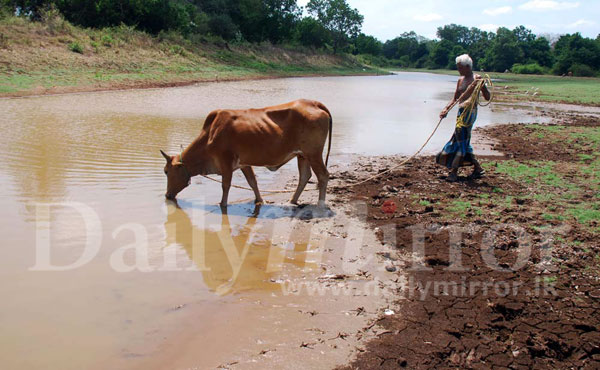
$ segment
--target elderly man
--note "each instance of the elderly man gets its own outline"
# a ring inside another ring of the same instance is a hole
[[[469,55],[465,54],[456,58],[456,65],[461,77],[459,78],[453,100],[448,104],[440,114],[440,118],[445,118],[453,105],[458,101],[459,107],[455,131],[451,139],[444,147],[442,151],[436,156],[436,162],[449,168],[450,172],[447,180],[455,183],[458,179],[458,171],[459,167],[473,165],[475,170],[469,177],[473,179],[480,178],[484,175],[484,171],[473,155],[473,149],[470,143],[472,127],[477,117],[477,104],[474,104],[472,110],[469,110],[468,103],[474,90],[476,85],[475,81],[483,79],[482,77],[473,73],[473,62]],[[484,85],[481,91],[486,100],[490,100],[490,93]]]

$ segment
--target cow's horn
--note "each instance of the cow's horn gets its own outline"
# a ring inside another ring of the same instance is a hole
[[[172,158],[163,151],[161,149],[160,152],[167,161],[170,161],[171,159]]]

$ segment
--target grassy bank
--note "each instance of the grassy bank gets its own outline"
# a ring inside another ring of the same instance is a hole
[[[218,40],[197,39],[193,40],[185,39],[177,34],[161,34],[155,37],[126,26],[103,29],[85,29],[73,26],[57,15],[38,22],[31,22],[21,18],[11,17],[0,20],[0,96],[12,96],[64,92],[98,90],[117,88],[170,86],[202,81],[227,80],[289,76],[322,75],[374,74],[383,72],[365,66],[349,55],[333,55],[323,52],[300,48],[274,46],[270,44],[228,44]]]
[[[567,77],[563,77],[548,75],[524,75],[508,73],[489,73],[501,93],[499,96],[501,99],[520,100],[535,100],[551,102],[560,102],[595,105],[600,105],[600,78]],[[458,75],[457,71],[445,70],[407,69],[401,69],[401,71],[426,72],[430,73],[443,74]]]

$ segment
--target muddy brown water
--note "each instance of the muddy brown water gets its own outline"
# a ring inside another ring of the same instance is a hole
[[[233,204],[228,215],[222,215],[216,205],[221,193],[219,184],[196,179],[179,197],[178,207],[164,201],[166,183],[159,148],[176,154],[197,135],[205,117],[212,109],[262,107],[301,98],[318,99],[328,106],[334,117],[332,164],[343,162],[351,154],[378,155],[397,153],[409,154],[418,148],[437,122],[437,115],[452,95],[456,77],[417,73],[403,73],[392,76],[305,78],[201,84],[182,88],[120,91],[0,100],[0,152],[4,161],[0,169],[0,228],[2,241],[0,251],[0,355],[4,368],[119,368],[210,367],[246,359],[265,349],[265,342],[285,354],[286,346],[296,346],[293,333],[305,331],[301,320],[311,308],[320,307],[331,314],[313,322],[316,328],[335,329],[335,322],[348,316],[342,299],[282,294],[282,281],[315,281],[338,257],[322,257],[311,236],[316,232],[290,220],[295,209],[285,206],[283,197],[263,208],[256,218],[251,204]],[[537,116],[506,107],[481,108],[478,124],[537,121]],[[275,174],[259,168],[257,174],[261,188],[280,188],[296,176],[294,162]],[[448,120],[426,149],[432,153],[450,137],[454,125]],[[87,250],[91,257],[80,267],[66,271],[49,271],[43,259],[47,250],[52,268],[73,266]],[[326,352],[311,352],[318,364],[333,364],[344,360],[343,356],[330,363],[322,359]],[[235,203],[252,195],[233,188],[230,200]],[[124,271],[137,259],[139,270]],[[140,245],[147,246],[140,256],[133,250]],[[233,182],[246,185],[238,172]],[[375,309],[377,302],[362,303]],[[194,254],[194,248],[201,248],[205,253]],[[312,200],[307,192],[303,200]]]

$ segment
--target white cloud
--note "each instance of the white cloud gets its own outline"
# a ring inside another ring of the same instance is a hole
[[[492,32],[496,32],[497,30],[500,26],[496,24],[483,24],[478,27],[478,28],[484,31]]]
[[[493,32],[497,32],[498,28],[503,27],[508,29],[511,30],[515,29],[518,25],[508,25],[504,24],[504,25],[493,24],[489,23],[491,24],[482,24],[478,26],[479,29],[483,31]],[[528,26],[525,26],[526,28],[531,29],[533,29]]]
[[[483,10],[483,14],[491,16],[495,16],[504,14],[508,14],[512,12],[512,7],[510,6],[505,6],[501,7],[488,9]]]
[[[539,11],[560,10],[564,10],[578,8],[581,4],[578,2],[562,2],[550,0],[533,0],[519,6],[520,9],[524,10]]]
[[[430,13],[426,14],[422,14],[416,15],[412,18],[415,20],[423,22],[430,22],[437,21],[442,19],[444,18],[440,15],[435,13]]]
[[[591,21],[583,19],[581,19],[579,20],[566,26],[568,28],[577,28],[581,27],[592,26],[596,24],[596,22]]]

